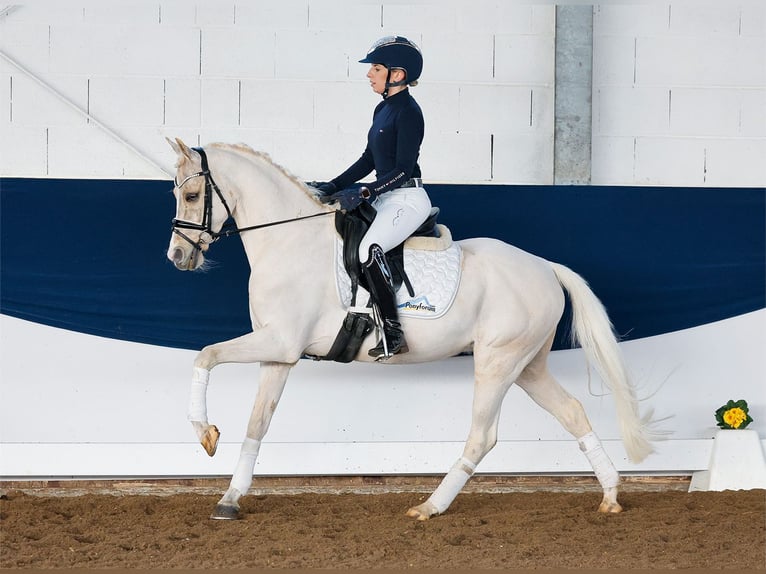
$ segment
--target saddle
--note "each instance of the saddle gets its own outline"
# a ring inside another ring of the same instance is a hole
[[[375,208],[365,201],[356,209],[349,212],[336,211],[335,226],[343,241],[343,262],[351,282],[351,307],[356,306],[356,298],[359,285],[368,290],[362,273],[358,250],[362,239],[377,215]],[[330,350],[325,357],[311,356],[313,360],[329,360],[344,363],[351,362],[357,354],[364,340],[374,327],[374,321],[369,313],[349,310]],[[404,265],[404,241],[385,254],[396,291],[405,283],[410,296],[414,296],[414,290],[406,273]],[[436,222],[439,214],[439,207],[433,207],[427,219],[410,237],[440,237]]]

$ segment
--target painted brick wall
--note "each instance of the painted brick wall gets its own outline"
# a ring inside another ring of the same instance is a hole
[[[139,1],[133,2],[39,2],[22,4],[0,17],[0,51],[61,95],[61,99],[4,58],[0,59],[0,175],[30,177],[102,177],[161,178],[175,160],[163,137],[180,137],[193,144],[215,141],[243,142],[267,152],[301,178],[324,179],[336,175],[360,155],[373,108],[379,100],[366,84],[366,65],[356,63],[375,39],[396,32],[419,42],[427,59],[421,85],[412,90],[426,114],[427,127],[421,162],[427,181],[552,184],[553,164],[555,6],[486,0],[407,1],[333,0],[257,0],[243,3],[223,2]],[[766,184],[762,160],[766,153],[766,10],[763,4],[651,4],[594,7],[593,183],[605,184],[742,186]],[[98,122],[110,128],[136,152],[99,128]],[[72,105],[91,114],[95,121],[74,110]]]
[[[427,133],[420,162],[429,181],[551,183],[552,177],[554,6],[514,5],[486,0],[432,3],[335,0],[272,0],[241,3],[136,2],[23,4],[0,19],[0,50],[169,171],[174,160],[163,136],[179,136],[194,144],[212,141],[242,141],[265,151],[302,178],[331,178],[356,159],[363,150],[372,110],[380,99],[367,87],[366,65],[357,63],[375,39],[393,33],[408,35],[421,45],[427,62],[421,85],[412,90],[426,113]],[[0,62],[0,174],[11,176],[162,178],[162,172],[113,138],[4,59]]]
[[[593,137],[592,180],[598,184],[621,184],[699,186],[766,186],[766,3],[682,3],[667,5],[647,3],[639,5],[595,6],[594,15]]]

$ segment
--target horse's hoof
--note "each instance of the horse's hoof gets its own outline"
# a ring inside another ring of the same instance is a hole
[[[603,500],[600,505],[598,509],[600,513],[614,514],[622,512],[623,509],[619,503],[615,501],[611,501]]]
[[[220,433],[218,429],[215,425],[209,425],[206,429],[204,435],[200,441],[206,452],[211,458],[216,453],[218,441],[220,436]]]
[[[429,520],[432,516],[436,515],[435,508],[432,508],[430,504],[427,502],[418,506],[410,508],[406,513],[408,517],[417,519],[419,521],[424,521]]]
[[[214,511],[210,518],[216,520],[237,520],[241,518],[240,512],[238,507],[230,505],[217,504]]]

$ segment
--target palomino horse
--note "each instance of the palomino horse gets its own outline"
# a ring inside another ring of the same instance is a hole
[[[326,356],[347,311],[337,295],[334,266],[337,237],[332,208],[320,202],[311,188],[272,162],[268,156],[243,145],[214,144],[192,150],[178,139],[169,142],[178,155],[175,189],[177,211],[167,256],[179,270],[192,270],[202,268],[209,245],[223,234],[240,233],[251,270],[249,289],[252,333],[203,348],[194,361],[189,417],[199,439],[211,457],[215,453],[219,432],[207,419],[206,392],[211,368],[223,363],[260,363],[259,388],[231,484],[215,509],[212,518],[239,518],[239,500],[251,486],[255,460],[292,367],[303,355]],[[641,461],[652,451],[650,414],[640,417],[636,397],[605,309],[582,278],[567,268],[532,255],[495,239],[477,238],[458,242],[462,252],[462,276],[451,309],[440,318],[427,320],[402,318],[410,352],[392,357],[387,362],[400,364],[434,361],[468,351],[473,353],[475,374],[472,420],[464,451],[426,502],[409,509],[407,514],[422,521],[446,511],[485,455],[495,446],[501,404],[510,386],[516,382],[541,407],[552,414],[577,440],[603,488],[602,512],[620,512],[617,496],[618,474],[593,431],[581,404],[561,387],[548,370],[547,359],[565,304],[564,288],[569,294],[573,309],[573,334],[613,394],[625,449],[631,461]],[[355,360],[373,361],[367,352],[378,340],[369,334]],[[231,216],[237,226],[234,230],[223,226]],[[273,304],[288,296],[291,305]]]

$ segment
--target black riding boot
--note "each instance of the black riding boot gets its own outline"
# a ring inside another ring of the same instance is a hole
[[[375,243],[370,249],[370,256],[367,262],[361,266],[375,306],[382,319],[383,327],[383,336],[377,346],[369,350],[368,354],[373,357],[380,357],[387,358],[398,353],[404,353],[408,351],[408,347],[402,331],[398,316],[395,293],[390,271],[383,250]]]

